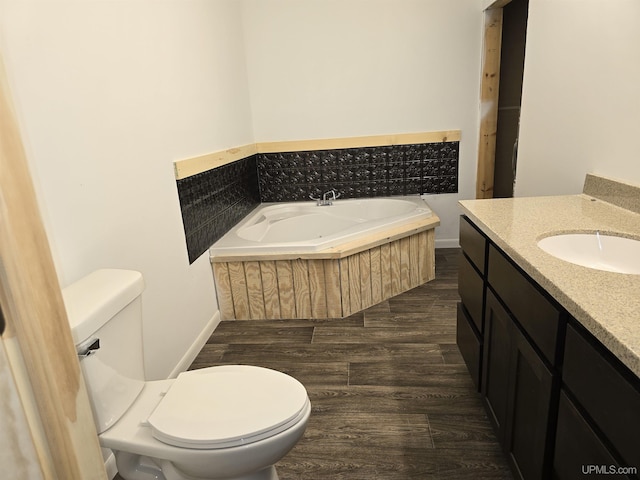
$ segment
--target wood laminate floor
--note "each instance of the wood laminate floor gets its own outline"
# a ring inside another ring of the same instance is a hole
[[[457,292],[457,265],[460,253],[458,249],[438,249],[436,253],[436,276],[435,280],[347,318],[327,320],[271,320],[222,322],[192,365],[192,369],[224,364],[249,364],[272,368],[294,376],[306,386],[312,404],[312,414],[304,437],[277,466],[280,480],[513,479],[455,342],[456,303],[459,299]]]

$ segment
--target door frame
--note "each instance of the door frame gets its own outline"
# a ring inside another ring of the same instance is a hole
[[[484,31],[482,52],[482,67],[480,97],[480,115],[479,140],[476,185],[476,199],[493,198],[496,143],[500,73],[500,66],[502,39],[503,8],[513,0],[496,0],[484,10]]]
[[[0,50],[0,306],[5,325],[0,340],[4,345],[9,366],[23,408],[42,474],[45,479],[107,478],[102,455],[87,392],[72,338],[59,284],[43,223],[41,218],[24,148],[10,94],[10,88]]]

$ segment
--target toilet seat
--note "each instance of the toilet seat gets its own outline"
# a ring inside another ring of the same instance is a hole
[[[195,449],[212,449],[225,448],[252,443],[277,434],[296,424],[304,415],[309,401],[305,387],[295,379],[278,371],[253,366],[231,365],[184,372],[179,375],[147,420],[154,438],[169,445]]]

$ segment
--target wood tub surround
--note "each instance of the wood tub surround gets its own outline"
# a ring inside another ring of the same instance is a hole
[[[274,319],[339,318],[351,315],[429,281],[435,278],[435,240],[434,228],[439,225],[439,218],[435,215],[426,221],[417,222],[321,251],[307,254],[281,253],[258,257],[253,255],[216,257],[211,258],[222,319]]]

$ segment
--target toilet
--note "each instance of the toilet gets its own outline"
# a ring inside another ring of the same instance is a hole
[[[96,271],[63,290],[63,296],[80,363],[90,399],[101,446],[113,450],[120,476],[128,480],[180,480],[213,479],[236,480],[278,480],[274,464],[291,450],[304,433],[311,411],[310,402],[305,388],[299,381],[281,372],[261,367],[242,365],[225,365],[184,372],[174,379],[145,381],[143,366],[141,294],[144,288],[143,277],[138,271],[107,269]]]

